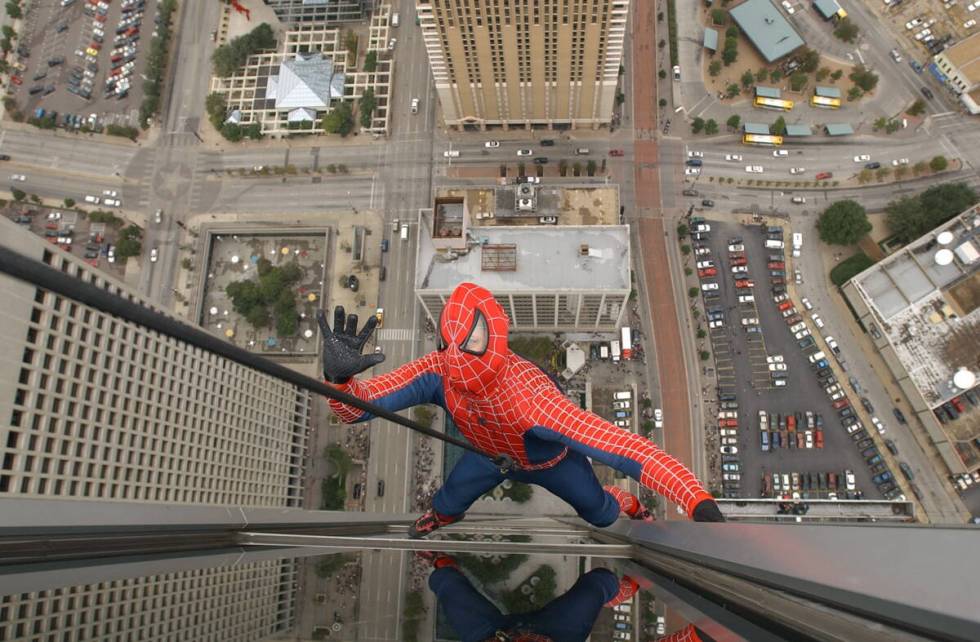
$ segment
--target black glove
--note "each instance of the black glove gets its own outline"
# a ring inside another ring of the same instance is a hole
[[[323,371],[326,381],[336,384],[346,384],[351,377],[366,370],[383,361],[385,357],[380,353],[362,355],[361,350],[370,337],[377,324],[377,318],[373,315],[368,319],[360,333],[356,334],[358,319],[357,315],[352,314],[346,317],[345,326],[345,312],[343,306],[337,306],[334,313],[335,319],[333,331],[328,327],[325,312],[320,310],[317,317],[323,341]]]
[[[706,499],[698,503],[693,512],[693,521],[698,522],[725,522],[726,520],[715,501],[711,499]]]

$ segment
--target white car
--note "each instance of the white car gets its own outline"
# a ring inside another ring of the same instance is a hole
[[[728,251],[732,253],[739,252],[744,252],[744,244],[729,244],[728,247]]]
[[[693,176],[700,175],[702,169],[698,167],[685,167],[685,175],[689,176]]]
[[[790,327],[790,331],[794,333],[806,328],[806,323],[802,321]]]
[[[110,245],[107,251],[107,259],[109,263],[114,263],[115,261],[115,247]]]
[[[915,18],[905,24],[905,29],[910,30],[923,23],[922,18]]]
[[[731,269],[731,273],[734,275],[748,274],[748,270],[746,266],[733,266]]]
[[[789,154],[788,150],[783,149],[773,150],[772,155],[774,157],[787,157]]]
[[[47,216],[47,220],[60,220],[62,217],[62,213],[58,211],[51,211]]]
[[[654,422],[655,428],[663,428],[663,411],[659,408],[654,408]]]
[[[831,400],[836,401],[843,398],[846,394],[842,391],[837,391],[830,395]]]
[[[720,447],[720,453],[727,455],[738,455],[738,450],[737,446],[733,445],[724,445]]]
[[[716,320],[709,321],[709,329],[712,329],[724,327],[724,321],[720,319]]]
[[[781,355],[773,355],[768,357],[767,358],[767,363],[772,364],[783,363],[785,358]]]
[[[855,163],[862,163],[867,162],[871,160],[871,156],[867,154],[863,154],[861,155],[857,155],[852,158]]]
[[[907,158],[902,158],[900,159],[895,159],[891,161],[891,164],[896,167],[903,165],[908,165],[911,161]]]
[[[87,203],[98,205],[102,201],[99,197],[91,195],[86,195],[83,200]]]
[[[699,151],[688,151],[687,155],[689,159],[690,158],[703,158],[704,156],[703,152]]]
[[[746,166],[744,170],[748,173],[763,173],[764,171],[763,167],[755,165],[756,166]]]
[[[525,156],[529,156],[533,155],[533,150],[531,149],[521,149],[516,152],[517,156],[521,157]]]
[[[967,10],[968,12],[972,12],[976,10],[978,8],[980,8],[980,3],[974,3],[967,6]]]
[[[812,310],[813,306],[809,299],[805,297],[801,298],[801,302],[806,310]]]
[[[710,291],[719,289],[718,283],[714,282],[709,282],[701,285],[702,291]]]
[[[154,217],[154,222],[159,225],[162,221],[163,210],[158,208],[155,212]]]
[[[411,101],[411,113],[415,114],[418,113],[420,102],[420,98],[414,97]]]
[[[114,190],[106,189],[107,190],[103,190],[103,195],[111,198],[115,198],[118,196],[118,192]]]
[[[701,256],[710,255],[710,249],[706,247],[699,247],[695,249],[695,252],[696,256]]]
[[[872,416],[871,421],[874,426],[879,434],[883,435],[886,433],[886,429],[882,422],[876,416]]]
[[[681,69],[679,65],[674,65],[672,69],[673,76],[675,80],[680,80],[681,78]]]
[[[389,41],[388,46],[388,50],[390,51],[394,50],[395,46],[396,46],[397,40],[396,38],[391,38]]]
[[[977,25],[977,20],[975,19],[971,19],[967,21],[965,21],[963,26],[965,29],[969,29]]]
[[[121,200],[117,199],[107,198],[103,198],[103,204],[107,206],[114,207],[121,207]]]
[[[725,160],[728,161],[738,162],[742,162],[743,158],[741,154],[725,154]]]
[[[693,227],[693,231],[701,233],[707,233],[711,231],[711,228],[709,224],[701,223]]]
[[[755,325],[759,324],[758,318],[752,317],[747,318],[742,318],[740,323],[744,326]]]
[[[722,446],[737,446],[738,442],[737,437],[729,436],[724,436],[719,439]]]
[[[793,15],[795,13],[795,9],[792,5],[788,0],[782,0],[781,5],[786,11],[789,15]]]
[[[486,141],[484,144],[485,148],[498,148],[500,145],[499,141],[493,140],[489,140],[491,141]]]
[[[850,425],[846,427],[846,429],[849,435],[854,433],[864,428],[859,422]]]
[[[842,390],[841,386],[838,384],[833,384],[825,388],[826,394],[830,395]]]
[[[628,400],[624,400],[622,401],[617,401],[613,402],[613,410],[627,410],[631,408],[631,402]]]
[[[789,173],[792,175],[797,175],[802,174],[805,172],[805,168],[801,167],[797,167],[795,168],[790,168]]]
[[[150,253],[150,257],[149,257],[151,262],[156,262],[158,259],[158,249],[156,248],[152,248]]]
[[[809,330],[805,329],[803,329],[795,334],[794,336],[797,340],[801,340],[805,337],[810,335],[810,334]]]
[[[527,176],[526,178],[525,176],[525,181],[530,184],[540,184],[541,181],[540,177],[532,176]]]
[[[21,174],[15,174],[10,177],[11,181],[16,181],[21,182],[26,181],[26,176]]]
[[[847,491],[852,491],[856,490],[856,480],[855,476],[853,472],[849,470],[844,470],[845,484]]]
[[[773,363],[768,365],[769,371],[786,371],[788,366],[784,363]]]
[[[698,261],[696,264],[697,269],[704,269],[716,267],[715,266],[712,260],[706,260],[704,261]]]
[[[919,41],[920,41],[927,36],[931,34],[931,30],[927,28],[919,32],[915,35],[915,39]]]
[[[814,448],[814,439],[812,431],[806,431],[805,436],[805,444],[806,448]]]
[[[722,428],[718,430],[722,438],[723,437],[737,437],[737,430],[732,428]]]

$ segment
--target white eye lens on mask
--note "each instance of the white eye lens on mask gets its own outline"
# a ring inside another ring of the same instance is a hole
[[[489,337],[487,322],[484,316],[477,310],[475,316],[474,323],[468,335],[461,346],[462,351],[479,356],[485,353],[487,349]]]

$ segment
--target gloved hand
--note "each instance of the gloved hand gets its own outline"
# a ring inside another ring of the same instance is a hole
[[[698,503],[693,512],[693,521],[698,522],[725,522],[726,520],[715,501],[710,499],[706,499]]]
[[[346,384],[351,377],[370,368],[384,360],[384,355],[380,353],[362,355],[361,351],[368,340],[377,324],[377,319],[373,314],[367,321],[358,335],[357,332],[358,316],[353,314],[346,316],[343,306],[336,306],[334,314],[334,327],[333,331],[328,327],[324,310],[318,311],[317,318],[323,341],[323,371],[326,381],[336,384]]]

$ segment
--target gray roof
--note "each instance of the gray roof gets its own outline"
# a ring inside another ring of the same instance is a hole
[[[706,28],[703,37],[703,46],[713,51],[718,51],[718,41],[719,39],[717,30],[710,28]]]
[[[425,229],[420,236],[418,288],[422,290],[450,291],[462,281],[473,281],[495,293],[523,291],[542,292],[555,292],[563,290],[588,291],[606,290],[627,291],[631,288],[628,226],[481,226],[468,228],[473,242],[468,252],[448,261],[442,254],[437,254]],[[494,245],[516,244],[516,271],[482,271],[482,243]],[[590,256],[580,256],[581,245],[588,245]]]
[[[755,96],[777,99],[781,98],[781,90],[775,87],[759,86],[755,86]]]
[[[815,89],[815,95],[820,96],[831,98],[841,98],[842,94],[840,88],[836,87],[821,86],[817,86]]]
[[[801,124],[786,124],[786,136],[809,136],[813,134],[809,125]]]
[[[836,0],[813,0],[812,4],[822,15],[825,19],[829,19],[835,15],[841,8]]]
[[[745,122],[743,126],[744,131],[746,134],[769,135],[770,133],[770,126],[767,124]]]
[[[282,61],[278,75],[269,77],[265,98],[275,100],[275,109],[280,110],[290,110],[301,108],[324,110],[328,108],[332,100],[344,98],[345,74],[334,71],[333,60],[325,58],[320,53],[306,54],[297,54],[295,58]]]
[[[847,123],[830,123],[825,125],[827,135],[832,136],[850,135],[854,133],[853,127]]]
[[[768,62],[772,62],[788,54],[804,45],[804,41],[794,28],[776,8],[770,0],[748,0],[728,11],[740,28]]]

